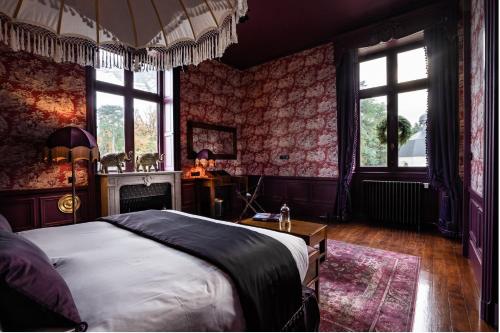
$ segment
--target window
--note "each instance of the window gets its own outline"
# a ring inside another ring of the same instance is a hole
[[[137,72],[135,73],[134,74],[134,89],[145,91],[153,93],[157,93],[157,87],[158,85],[156,72]]]
[[[124,122],[125,118],[124,111],[124,97],[122,96],[101,92],[97,92],[96,94],[97,142],[101,155],[116,152],[125,151],[125,129]]]
[[[387,65],[386,57],[381,57],[372,60],[368,60],[360,63],[360,87],[363,89],[371,88],[375,87],[384,86],[387,84],[387,78],[386,63]]]
[[[410,168],[423,168],[427,166],[425,141],[426,137],[427,105],[427,91],[428,85],[426,56],[422,41],[412,44],[384,50],[360,57],[359,68],[359,105],[360,141],[357,164],[359,168],[371,168],[395,170],[404,170]]]
[[[360,100],[360,120],[361,124],[360,129],[361,144],[360,149],[360,157],[361,155],[360,165],[367,167],[387,167],[387,145],[383,144],[378,140],[373,140],[372,138],[377,137],[377,129],[380,119],[387,119],[387,96],[377,96],[379,97],[366,98]]]
[[[173,107],[173,95],[172,72],[135,72],[113,68],[114,69],[95,69],[95,91],[96,135],[101,154],[124,152],[128,153],[132,152],[134,162],[136,157],[146,153],[159,153],[165,156],[160,168],[166,170],[174,170]],[[133,171],[135,163],[127,163],[127,171]]]
[[[134,99],[134,135],[135,151],[134,155],[137,156],[151,152],[158,152],[158,114],[159,112],[157,103],[146,101],[139,99]]]

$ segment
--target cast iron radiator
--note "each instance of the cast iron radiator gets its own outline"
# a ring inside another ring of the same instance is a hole
[[[424,184],[417,182],[395,181],[385,181],[363,180],[364,204],[364,211],[369,219],[376,222],[394,226],[420,229],[421,219],[421,191]]]
[[[125,185],[120,188],[120,213],[126,213],[151,209],[172,209],[171,186],[169,183],[153,183],[148,186],[142,184],[132,185]]]

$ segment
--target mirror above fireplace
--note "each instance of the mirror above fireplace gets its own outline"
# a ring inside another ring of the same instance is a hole
[[[195,159],[198,152],[204,149],[210,150],[214,155],[214,159],[219,160],[237,159],[237,130],[235,127],[231,127],[205,123],[201,122],[187,121],[187,142],[188,158]]]

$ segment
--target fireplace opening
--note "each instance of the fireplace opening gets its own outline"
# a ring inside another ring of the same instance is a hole
[[[125,213],[153,209],[172,209],[171,184],[169,183],[153,183],[148,186],[140,184],[134,185],[125,185],[120,188],[120,213]]]

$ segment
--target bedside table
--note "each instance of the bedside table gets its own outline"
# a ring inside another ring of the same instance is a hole
[[[255,221],[251,218],[243,220],[239,223],[246,225],[263,228],[279,232],[287,233],[302,238],[308,246],[317,247],[319,251],[320,262],[326,260],[327,250],[327,226],[322,224],[298,220],[291,220],[291,226],[288,230],[281,228],[279,222],[269,222]]]

